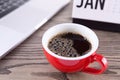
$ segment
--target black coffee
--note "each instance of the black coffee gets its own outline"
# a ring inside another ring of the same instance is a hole
[[[61,56],[68,57],[75,57],[82,56],[83,55],[91,49],[91,45],[89,41],[85,38],[79,34],[74,34],[76,33],[67,32],[69,33],[65,33],[54,36],[50,41],[48,45],[49,49],[56,54]]]

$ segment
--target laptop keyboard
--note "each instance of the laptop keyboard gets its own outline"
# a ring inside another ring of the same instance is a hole
[[[0,0],[0,18],[6,15],[12,11],[16,9],[25,3],[29,1],[30,0]]]

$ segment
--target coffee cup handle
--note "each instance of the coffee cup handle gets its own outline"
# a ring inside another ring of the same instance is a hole
[[[94,68],[90,67],[87,66],[87,67],[83,69],[83,72],[85,72],[93,74],[100,74],[104,72],[107,68],[107,62],[106,58],[99,54],[95,54],[94,56],[92,56],[91,60],[92,59],[91,63],[96,62],[98,62],[101,66],[101,68],[99,69]]]

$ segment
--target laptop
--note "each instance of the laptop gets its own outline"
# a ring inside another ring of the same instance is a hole
[[[69,0],[0,0],[0,59],[2,58],[8,53],[22,42],[38,29],[44,24],[51,18],[61,9],[65,6],[71,1]]]

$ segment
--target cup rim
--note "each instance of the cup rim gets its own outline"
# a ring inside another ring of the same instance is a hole
[[[78,60],[86,58],[90,56],[94,53],[95,53],[98,47],[99,43],[98,37],[97,36],[95,32],[89,28],[83,25],[74,23],[60,23],[62,24],[58,24],[50,28],[46,31],[45,32],[43,35],[42,40],[42,45],[44,50],[48,52],[47,53],[57,58],[65,60]],[[48,45],[45,45],[45,38],[51,29],[55,28],[59,26],[66,26],[67,25],[76,26],[80,26],[85,28],[87,30],[91,32],[91,34],[93,34],[96,38],[97,43],[95,49],[94,50],[90,50],[87,54],[77,57],[68,57],[60,56],[56,54],[49,50],[50,49],[46,46]]]

